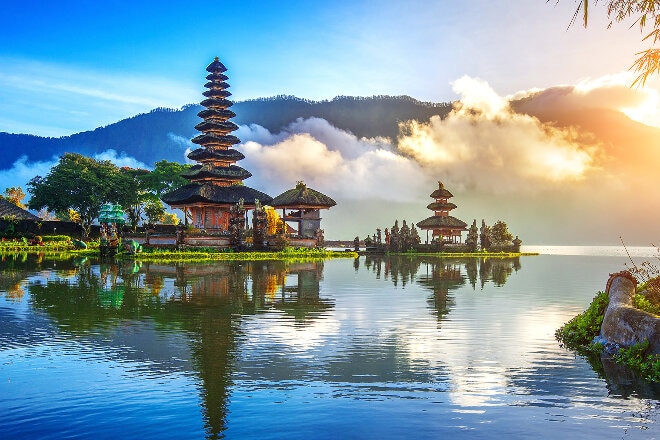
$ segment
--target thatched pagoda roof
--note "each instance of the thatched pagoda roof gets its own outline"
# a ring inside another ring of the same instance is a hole
[[[230,161],[238,161],[244,159],[245,157],[242,153],[232,148],[224,150],[215,150],[203,148],[199,148],[194,150],[186,156],[190,159],[196,161],[213,160],[211,159]]]
[[[204,120],[196,125],[195,129],[202,132],[214,131],[219,131],[230,132],[238,129],[238,126],[234,123],[230,121]]]
[[[0,217],[14,217],[18,219],[25,220],[40,220],[40,218],[26,210],[21,208],[6,200],[0,197]]]
[[[467,225],[466,223],[454,217],[450,216],[432,216],[415,224],[421,229],[436,229],[445,228],[462,229],[466,229]]]
[[[215,143],[227,146],[237,144],[241,142],[240,139],[233,135],[227,135],[221,136],[215,135],[211,133],[204,133],[197,136],[191,140],[194,143],[201,145],[206,145]]]
[[[207,90],[202,93],[204,97],[211,98],[226,98],[232,95],[230,91],[219,89],[214,88],[214,89]]]
[[[270,205],[273,199],[267,194],[243,185],[221,186],[210,184],[191,183],[167,194],[162,197],[162,201],[170,205],[184,205],[198,203],[210,203],[228,205],[237,203],[243,198],[245,206],[254,206],[254,199],[259,200],[262,205]]]
[[[336,205],[336,203],[332,198],[306,186],[303,182],[298,182],[296,188],[288,190],[274,198],[270,205],[274,207],[287,208],[313,208],[318,209],[325,208],[329,208]]]
[[[428,205],[427,204],[427,209],[434,210],[432,211],[451,210],[457,208],[457,207],[458,206],[453,203],[449,202],[444,203],[442,202],[433,202]]]
[[[241,167],[234,165],[227,167],[219,167],[208,164],[200,165],[194,165],[194,166],[180,174],[183,177],[190,180],[208,178],[212,178],[232,180],[243,180],[253,176],[250,172]]]
[[[237,115],[232,111],[227,109],[205,109],[200,111],[197,115],[205,120],[211,118],[215,118],[223,120],[231,119]]]
[[[227,76],[221,73],[217,72],[214,72],[206,76],[206,79],[210,81],[216,81],[220,82],[228,80]]]
[[[209,81],[203,86],[210,89],[214,88],[218,88],[225,89],[230,87],[230,85],[224,81],[229,78],[224,78],[226,79],[220,81],[214,80],[216,81]]]
[[[206,70],[212,73],[217,72],[221,73],[226,71],[227,70],[225,66],[220,62],[218,57],[215,57],[213,62],[207,66]]]
[[[232,106],[233,102],[232,101],[220,98],[208,98],[203,100],[200,104],[205,107],[210,108],[227,108]]]
[[[430,196],[431,197],[435,199],[444,198],[449,198],[453,197],[453,194],[445,188],[442,182],[438,182],[439,188],[434,191]]]

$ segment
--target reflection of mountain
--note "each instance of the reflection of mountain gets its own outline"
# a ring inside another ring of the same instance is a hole
[[[139,363],[145,372],[157,374],[183,368],[192,368],[201,380],[202,409],[207,432],[210,438],[219,437],[226,428],[226,415],[233,369],[241,335],[241,316],[258,313],[266,308],[275,307],[289,313],[302,322],[331,307],[333,303],[319,298],[323,267],[322,263],[287,264],[281,261],[245,262],[234,261],[225,263],[167,265],[155,263],[141,265],[130,262],[96,264],[69,260],[57,263],[59,275],[52,275],[45,281],[40,277],[34,277],[35,261],[26,261],[16,278],[26,286],[33,306],[54,320],[61,338],[73,333],[78,341],[84,340],[100,351],[112,352],[111,357]],[[15,326],[7,330],[20,335],[26,330]],[[191,358],[187,365],[180,360]],[[15,335],[9,334],[6,339],[11,340]]]

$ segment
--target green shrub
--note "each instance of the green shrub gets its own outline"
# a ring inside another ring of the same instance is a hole
[[[660,305],[655,304],[648,299],[644,294],[638,293],[633,296],[633,306],[638,309],[642,310],[655,315],[660,315]]]
[[[599,334],[604,315],[605,310],[609,302],[609,298],[606,292],[599,292],[585,311],[575,317],[565,324],[555,332],[556,339],[564,346],[569,349],[583,353],[588,350],[589,346],[595,337]]]
[[[46,236],[42,236],[42,239],[44,243],[65,241],[66,242],[71,241],[70,237],[66,235],[48,235]]]
[[[649,341],[647,340],[629,347],[622,347],[614,357],[616,362],[625,365],[629,368],[638,372],[645,380],[653,382],[660,382],[660,356],[656,354],[647,355],[645,353],[649,346]]]

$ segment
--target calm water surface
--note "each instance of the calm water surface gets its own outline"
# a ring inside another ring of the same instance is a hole
[[[32,255],[6,255],[0,264],[0,438],[240,438],[277,439],[374,438],[585,438],[660,439],[660,393],[657,386],[647,385],[608,367],[596,365],[559,347],[553,336],[555,329],[586,307],[597,291],[603,289],[609,273],[624,269],[628,257],[617,250],[546,248],[546,254],[515,259],[367,258],[302,263],[246,262],[177,265],[98,261],[76,257],[49,258]],[[634,251],[633,259],[653,259],[655,250]]]

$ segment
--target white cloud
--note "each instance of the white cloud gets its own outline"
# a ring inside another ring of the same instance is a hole
[[[197,162],[188,159],[188,154],[195,149],[200,147],[191,142],[191,140],[182,136],[169,132],[166,136],[175,143],[181,146],[185,149],[183,157],[183,161],[188,164],[194,164]]]
[[[508,100],[499,96],[483,81],[464,77],[454,83],[456,92],[461,94],[461,99],[445,119],[435,116],[427,123],[412,121],[401,124],[401,134],[398,141],[399,150],[409,156],[456,187],[473,188],[489,193],[532,191],[560,183],[582,180],[595,164],[595,147],[583,145],[573,130],[559,128],[542,123],[535,117],[516,113],[511,109]]]
[[[107,160],[114,164],[118,167],[126,167],[138,169],[150,169],[147,165],[140,161],[132,157],[122,154],[118,156],[116,150],[110,149],[103,152],[94,155],[94,159],[101,161]]]
[[[29,161],[28,156],[23,156],[15,161],[9,169],[0,170],[0,192],[3,192],[6,187],[19,186],[27,193],[27,184],[34,176],[40,176],[45,177],[53,166],[57,165],[59,161],[59,157],[54,157],[49,161],[41,161],[35,162]],[[94,159],[101,161],[108,160],[119,167],[124,167],[148,169],[151,168],[132,157],[124,155],[118,155],[115,150],[110,149],[101,153],[94,155]]]
[[[297,180],[303,180],[311,187],[339,199],[358,199],[373,198],[406,201],[426,192],[424,185],[430,181],[419,164],[392,151],[392,145],[383,139],[359,139],[354,135],[330,125],[327,121],[315,118],[297,120],[280,133],[273,135],[261,127],[253,126],[249,128],[261,142],[248,141],[238,147],[247,158],[239,164],[252,171],[254,177],[249,181],[250,186],[267,188],[273,193],[294,187]]]
[[[3,185],[0,191],[4,191],[4,188],[16,186],[21,186],[27,193],[26,186],[27,182],[37,175],[44,176],[49,172],[50,168],[56,164],[59,159],[54,157],[52,161],[29,162],[27,156],[23,156],[13,163],[12,168],[4,170],[0,170],[0,181]]]

